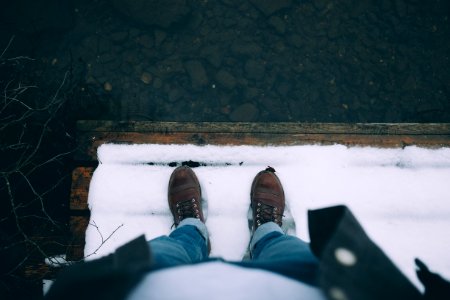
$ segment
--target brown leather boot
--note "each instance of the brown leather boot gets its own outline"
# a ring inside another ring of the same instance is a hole
[[[283,188],[279,179],[275,174],[275,169],[269,167],[258,173],[255,177],[252,184],[250,198],[251,196],[251,205],[253,213],[253,232],[261,225],[267,222],[274,222],[281,226],[283,214],[285,207],[285,198]]]
[[[201,205],[201,188],[198,179],[193,171],[187,166],[182,166],[175,169],[170,177],[168,189],[168,198],[169,206],[174,218],[174,222],[175,228],[183,219],[191,217],[199,219],[203,222],[205,222]]]

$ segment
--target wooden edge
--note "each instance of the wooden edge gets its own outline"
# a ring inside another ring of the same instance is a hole
[[[60,271],[64,268],[60,266],[56,267],[52,267],[44,263],[38,263],[40,264],[35,264],[26,266],[24,272],[24,277],[28,279],[42,280],[43,279],[55,279]]]
[[[73,170],[72,175],[72,182],[70,200],[70,209],[72,210],[81,211],[88,210],[88,199],[89,185],[94,171],[94,167],[78,167]]]
[[[290,134],[254,133],[212,133],[208,132],[190,133],[183,132],[163,133],[121,132],[87,132],[79,134],[78,139],[79,148],[75,154],[75,159],[81,161],[97,161],[97,148],[101,145],[107,143],[130,144],[185,144],[204,145],[208,144],[217,145],[245,145],[268,146],[318,145],[328,145],[339,144],[347,146],[370,146],[388,148],[395,148],[413,145],[435,148],[450,146],[450,135],[376,135],[354,134],[350,135],[344,134]]]
[[[66,257],[67,261],[78,261],[84,258],[85,236],[86,230],[89,224],[89,216],[70,216],[70,228],[72,236],[71,242],[67,250]]]
[[[320,134],[361,134],[390,135],[420,135],[424,134],[433,135],[450,135],[450,123],[311,123],[289,122],[272,122],[264,123],[242,122],[166,122],[134,121],[118,122],[114,121],[84,120],[79,120],[77,123],[77,132],[137,132],[160,133],[185,132],[188,133],[198,132],[211,133],[280,133],[284,134],[289,133]]]

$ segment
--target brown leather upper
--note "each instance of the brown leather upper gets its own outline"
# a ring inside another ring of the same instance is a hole
[[[201,188],[197,177],[193,171],[187,166],[182,166],[175,169],[170,177],[168,189],[168,198],[169,206],[174,218],[175,227],[184,219],[190,217],[197,218],[204,222],[204,218],[201,203]]]
[[[281,226],[283,214],[285,207],[285,199],[283,187],[279,179],[275,174],[275,170],[269,166],[267,169],[260,172],[254,178],[251,189],[251,205],[253,212],[253,231],[260,225],[271,221],[276,223]]]

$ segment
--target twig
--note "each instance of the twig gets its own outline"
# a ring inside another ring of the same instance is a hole
[[[97,251],[101,249],[101,248],[115,233],[117,231],[122,227],[123,227],[124,224],[119,225],[116,229],[114,229],[112,233],[105,239],[104,239],[102,234],[99,228],[96,224],[95,221],[93,221],[89,223],[89,225],[94,226],[99,234],[101,239],[101,242],[99,246],[91,253],[85,256],[84,259],[85,259],[93,255],[97,254]]]
[[[7,45],[0,56],[0,60],[1,58],[2,60],[3,56],[9,48],[15,37],[15,35],[13,35],[10,39]]]

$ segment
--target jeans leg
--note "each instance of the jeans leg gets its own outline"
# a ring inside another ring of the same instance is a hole
[[[254,260],[262,259],[263,260],[300,260],[306,262],[317,262],[316,258],[312,253],[310,249],[309,244],[294,236],[286,235],[278,225],[272,222],[270,222],[262,225],[256,230],[251,243],[252,256]]]
[[[309,244],[294,236],[286,235],[278,225],[272,222],[268,222],[258,227],[253,236],[250,245],[252,260],[251,264],[257,267],[269,270],[291,277],[298,279],[306,283],[315,284],[316,275],[318,270],[318,261],[310,249]]]
[[[163,268],[192,263],[202,261],[208,257],[208,250],[207,245],[208,235],[206,227],[200,220],[192,218],[187,218],[181,222],[177,228],[168,236],[162,236],[154,239],[148,242],[150,247],[155,264],[155,268]]]

